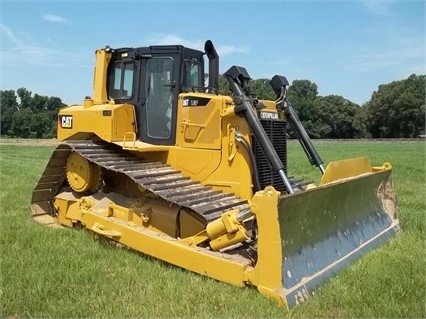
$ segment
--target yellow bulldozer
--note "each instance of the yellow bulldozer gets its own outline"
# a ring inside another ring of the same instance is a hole
[[[100,235],[136,250],[197,273],[238,286],[253,285],[262,293],[289,307],[305,301],[318,285],[366,251],[376,246],[399,231],[391,174],[391,165],[372,166],[367,158],[356,158],[332,162],[325,166],[287,97],[288,81],[284,76],[275,75],[270,82],[276,95],[275,101],[257,100],[250,92],[250,77],[244,67],[233,66],[223,74],[229,84],[230,95],[219,95],[219,58],[213,43],[208,39],[202,52],[179,45],[169,45],[113,49],[108,46],[96,51],[93,96],[85,98],[82,105],[71,105],[60,109],[58,116],[58,144],[32,194],[31,208],[34,219],[46,225],[82,226]],[[318,168],[322,176],[318,184],[291,176],[287,168],[287,126],[291,126],[310,162]],[[208,64],[208,85],[204,80]]]

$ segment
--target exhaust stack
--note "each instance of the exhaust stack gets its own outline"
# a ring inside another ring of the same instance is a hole
[[[208,86],[217,90],[218,92],[219,88],[219,57],[215,48],[211,40],[207,40],[204,49],[207,56],[209,60],[209,82]]]

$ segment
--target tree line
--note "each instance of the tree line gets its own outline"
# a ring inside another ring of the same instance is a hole
[[[425,133],[425,88],[426,76],[413,74],[406,79],[381,85],[372,95],[370,100],[361,106],[339,95],[319,96],[317,84],[308,80],[294,80],[288,89],[287,96],[295,109],[300,119],[311,138],[323,138],[327,139],[342,138],[413,138]],[[59,97],[51,97],[34,94],[24,88],[19,88],[16,92],[12,90],[0,90],[0,134],[4,136],[28,138],[56,138],[58,109],[65,106]],[[250,81],[250,92],[256,98],[260,99],[275,100],[276,96],[269,83],[269,79],[256,79]],[[230,94],[227,80],[220,75],[219,84],[219,90],[221,94]],[[290,130],[290,136],[294,135]]]
[[[52,138],[56,137],[57,125],[57,115],[60,108],[66,106],[59,97],[54,97],[42,96],[38,94],[32,94],[32,92],[24,88],[19,88],[16,92],[13,90],[0,90],[0,134],[3,136],[27,138]]]
[[[373,92],[370,100],[361,106],[339,95],[319,96],[317,84],[308,80],[294,80],[288,89],[287,96],[311,138],[322,138],[326,139],[343,138],[413,138],[425,133],[425,92],[426,76],[413,74],[406,79],[385,84],[379,86],[378,90]],[[276,96],[267,79],[257,79],[251,81],[250,92],[255,98],[262,99],[275,100]],[[229,94],[227,80],[222,75],[220,82],[220,94]]]

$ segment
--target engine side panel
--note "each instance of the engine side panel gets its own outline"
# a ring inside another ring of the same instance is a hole
[[[77,138],[88,138],[94,134],[108,142],[123,141],[125,134],[130,133],[136,134],[136,119],[133,105],[127,104],[101,104],[88,106],[80,105],[74,105],[61,109],[58,115],[58,140],[62,141],[66,139]]]

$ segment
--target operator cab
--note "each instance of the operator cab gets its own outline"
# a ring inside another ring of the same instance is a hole
[[[203,52],[178,45],[172,46],[155,46],[135,48],[125,48],[113,50],[111,60],[108,67],[107,86],[108,98],[114,100],[118,103],[129,103],[135,105],[139,139],[144,142],[159,145],[175,145],[175,139],[178,95],[183,92],[200,92],[205,91],[204,84],[204,65]]]

